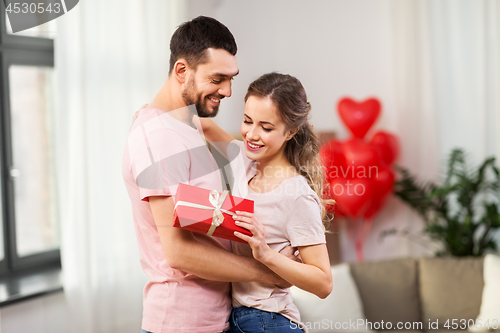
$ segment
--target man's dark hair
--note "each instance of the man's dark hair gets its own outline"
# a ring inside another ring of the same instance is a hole
[[[172,72],[175,62],[183,57],[189,64],[194,70],[199,65],[207,62],[207,48],[224,49],[232,55],[237,54],[237,46],[234,37],[227,27],[218,21],[212,18],[203,16],[200,16],[190,21],[185,22],[179,26],[172,36],[170,43],[170,66],[169,73]]]

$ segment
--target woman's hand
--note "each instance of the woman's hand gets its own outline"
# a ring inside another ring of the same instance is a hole
[[[234,217],[235,223],[238,226],[247,229],[254,235],[251,237],[236,231],[235,230],[234,235],[248,243],[252,249],[252,252],[255,259],[265,264],[266,260],[273,251],[268,245],[265,240],[265,234],[264,227],[255,217],[253,213],[238,211],[236,212],[238,215]]]

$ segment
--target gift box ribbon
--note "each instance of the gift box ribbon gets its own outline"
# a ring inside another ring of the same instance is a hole
[[[238,214],[221,208],[228,194],[227,190],[223,191],[221,195],[217,190],[212,190],[209,194],[209,201],[212,205],[212,207],[184,201],[178,201],[173,209],[175,209],[179,206],[183,206],[202,209],[209,210],[214,210],[211,225],[207,233],[210,237],[214,233],[215,229],[223,223],[224,219],[223,212],[234,217]]]

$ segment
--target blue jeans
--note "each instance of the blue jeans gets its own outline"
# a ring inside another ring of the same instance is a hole
[[[295,333],[304,332],[298,326],[285,317],[277,313],[268,312],[253,308],[245,307],[240,307],[236,308],[233,308],[230,318],[230,333],[285,333],[290,332]]]
[[[151,332],[147,331],[143,329],[141,329],[141,333],[153,333]],[[225,333],[230,333],[230,331],[224,331],[226,332],[222,332]]]

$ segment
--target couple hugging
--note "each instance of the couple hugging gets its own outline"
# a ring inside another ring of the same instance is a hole
[[[239,72],[236,59],[237,46],[230,30],[215,19],[201,16],[179,26],[171,38],[170,69],[168,79],[147,107],[140,110],[130,132],[123,159],[123,176],[132,205],[134,222],[142,268],[150,279],[144,289],[142,332],[164,333],[169,332],[302,332],[299,312],[292,299],[289,288],[291,284],[325,299],[332,290],[332,279],[323,226],[326,200],[322,199],[322,171],[318,161],[319,143],[308,121],[310,108],[303,85],[293,76],[276,73],[265,74],[250,84],[245,97],[245,105],[241,128],[242,141],[237,141],[208,118],[216,116],[221,100],[231,96],[231,81]],[[252,237],[235,231],[235,236],[249,243],[238,243],[173,227],[175,195],[178,184],[183,183],[219,192],[223,190],[219,168],[202,136],[216,147],[224,143],[237,148],[243,161],[241,173],[234,171],[236,181],[234,187],[254,202],[254,213],[237,212],[236,225],[251,231]],[[144,175],[145,168],[153,171]]]

